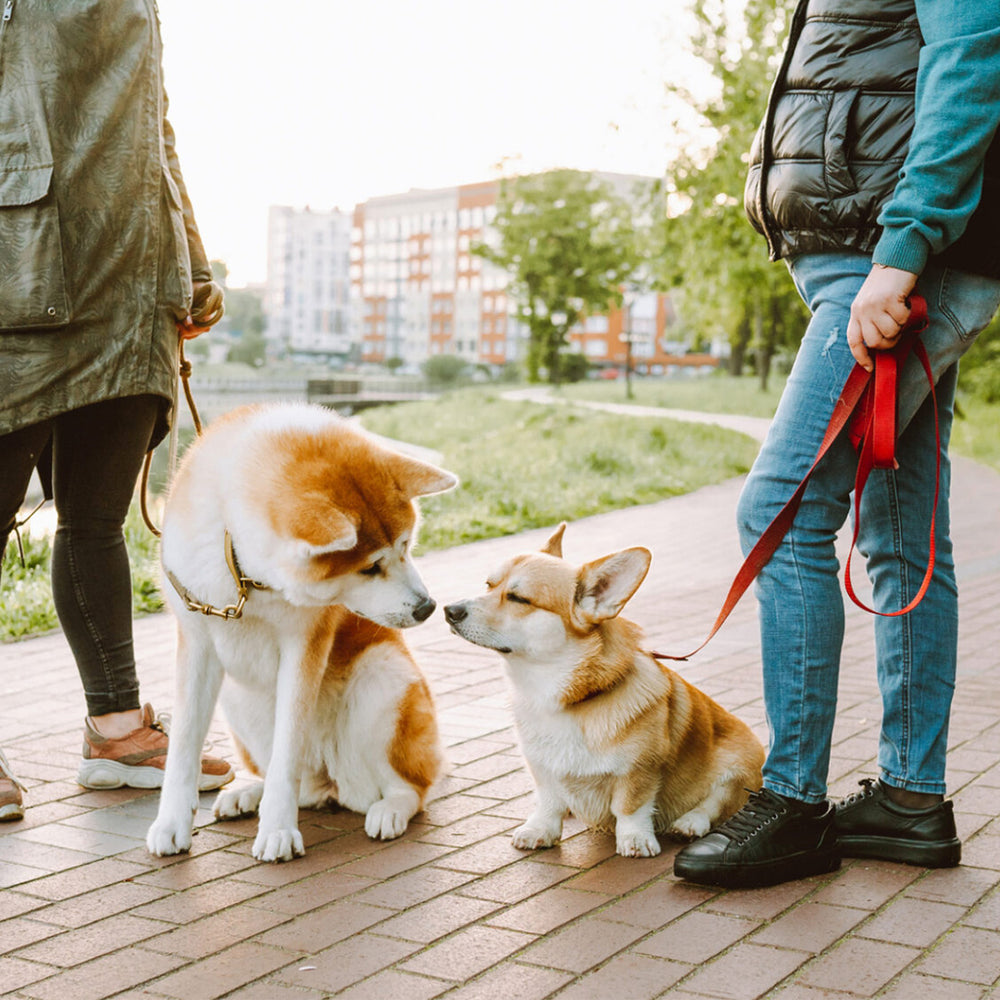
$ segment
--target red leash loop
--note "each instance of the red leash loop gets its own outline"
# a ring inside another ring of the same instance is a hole
[[[855,364],[837,401],[814,461],[791,497],[764,531],[740,567],[708,636],[696,649],[682,657],[652,652],[653,658],[680,661],[686,660],[698,652],[713,638],[750,585],[770,559],[793,522],[812,473],[845,426],[849,426],[850,440],[859,454],[854,493],[854,531],[851,548],[845,568],[845,590],[856,605],[873,614],[898,617],[914,609],[924,596],[931,580],[935,562],[935,522],[940,478],[940,440],[933,375],[926,351],[918,336],[929,325],[926,301],[919,294],[910,297],[911,314],[894,349],[874,353],[874,374]],[[937,457],[935,489],[930,531],[929,561],[922,584],[916,596],[901,610],[890,612],[878,612],[861,602],[855,594],[850,578],[850,563],[859,533],[861,496],[872,468],[894,468],[897,418],[897,388],[898,376],[911,350],[916,354],[926,374],[935,408],[935,430]]]
[[[919,335],[928,325],[926,301],[918,295],[911,299],[911,315],[896,347],[889,351],[876,353],[874,379],[870,389],[871,405],[858,413],[852,423],[851,438],[860,453],[854,491],[854,529],[851,546],[845,566],[844,584],[846,592],[856,605],[869,613],[887,617],[901,616],[913,610],[923,598],[930,584],[935,564],[935,537],[936,515],[939,495],[941,450],[935,386],[928,356]],[[897,377],[912,349],[925,371],[935,411],[935,435],[936,463],[934,496],[931,514],[927,567],[920,587],[912,600],[898,611],[882,612],[871,608],[858,598],[853,587],[850,573],[851,561],[859,534],[861,498],[872,468],[892,469],[896,467],[895,453],[897,405]]]

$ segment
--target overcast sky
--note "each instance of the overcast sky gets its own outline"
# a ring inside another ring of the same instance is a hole
[[[209,256],[228,261],[234,286],[265,279],[266,208],[272,204],[348,209],[370,197],[496,178],[502,160],[510,173],[561,166],[660,175],[670,151],[671,130],[664,89],[667,78],[685,70],[680,59],[685,0],[351,0],[160,0],[166,82],[182,166]]]

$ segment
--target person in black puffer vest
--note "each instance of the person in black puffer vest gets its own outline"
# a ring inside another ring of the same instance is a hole
[[[865,778],[861,790],[834,806],[826,797],[844,621],[834,537],[847,518],[858,456],[843,432],[817,467],[791,530],[757,580],[765,704],[771,737],[762,788],[734,818],[677,853],[674,873],[692,881],[733,887],[768,885],[836,869],[842,857],[878,857],[938,868],[958,864],[961,852],[950,801],[945,799],[945,756],[957,657],[957,591],[949,530],[947,449],[953,414],[958,360],[1000,306],[1000,7],[977,0],[799,0],[782,63],[752,152],[744,202],[751,222],[767,240],[772,260],[784,259],[812,315],[766,442],[745,484],[737,512],[743,550],[747,553],[811,466],[841,390],[856,362],[871,371],[872,352],[893,347],[909,318],[911,292],[927,300],[930,324],[923,336],[936,384],[936,406],[918,359],[911,355],[901,375],[898,406],[897,469],[873,471],[861,503],[858,549],[866,557],[876,610],[884,614],[905,607],[916,595],[928,565],[936,469],[935,416],[941,435],[940,495],[934,529],[935,569],[922,603],[906,615],[875,617],[876,670],[883,701],[877,780]]]

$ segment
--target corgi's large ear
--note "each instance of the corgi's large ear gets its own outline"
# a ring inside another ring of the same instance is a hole
[[[390,463],[390,471],[398,486],[408,499],[445,492],[455,487],[458,483],[458,478],[449,472],[430,464],[403,454],[393,454]]]
[[[322,493],[310,491],[295,499],[295,509],[290,514],[288,521],[292,536],[298,544],[302,557],[307,558],[322,554],[350,550],[357,544],[357,526]]]
[[[646,548],[634,547],[585,564],[579,571],[573,611],[573,618],[581,625],[593,624],[615,617],[639,587],[647,573],[651,562],[651,554]]]
[[[562,558],[562,539],[567,526],[566,522],[562,522],[550,537],[540,551],[558,558]]]

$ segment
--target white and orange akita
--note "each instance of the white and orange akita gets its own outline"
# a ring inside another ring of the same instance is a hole
[[[220,819],[259,812],[253,856],[267,862],[304,854],[297,809],[335,803],[365,814],[365,831],[375,839],[401,836],[439,771],[442,760],[432,695],[399,630],[424,622],[435,607],[410,559],[417,517],[415,498],[448,490],[458,482],[452,474],[389,448],[324,408],[302,404],[244,407],[214,422],[186,453],[170,492],[161,535],[164,591],[178,621],[177,692],[159,812],[147,835],[148,850],[161,856],[190,849],[202,745],[218,698],[246,767],[264,779],[248,787],[220,791],[213,810]],[[192,612],[191,604],[224,608],[235,603],[240,578],[251,588],[238,621]]]
[[[502,653],[513,688],[513,711],[522,751],[536,783],[537,806],[513,836],[513,845],[526,850],[554,845],[561,836],[564,817],[570,812],[593,829],[614,831],[618,855],[650,857],[660,853],[657,831],[697,838],[743,806],[749,789],[760,788],[763,748],[748,726],[641,648],[641,629],[618,615],[646,576],[652,557],[646,548],[629,548],[576,568],[562,558],[563,523],[540,552],[512,558],[488,578],[486,595],[445,606],[445,616],[453,631],[466,640]]]

